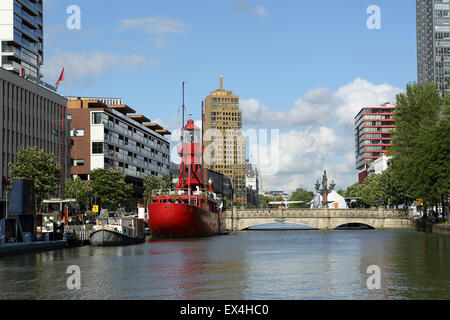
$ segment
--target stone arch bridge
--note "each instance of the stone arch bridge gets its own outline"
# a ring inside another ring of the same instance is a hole
[[[287,209],[282,208],[274,209],[234,209],[227,212],[227,229],[230,231],[241,231],[259,225],[274,223],[281,220],[286,223],[303,225],[312,227],[321,230],[333,230],[341,226],[352,223],[358,223],[370,226],[376,229],[408,229],[412,227],[413,213],[412,209],[408,212],[397,210],[373,209]]]

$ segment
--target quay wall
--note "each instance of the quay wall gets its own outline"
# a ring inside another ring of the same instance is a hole
[[[439,234],[450,235],[450,224],[434,224],[430,222],[428,222],[424,220],[415,220],[413,224],[416,231],[422,232],[435,233]]]

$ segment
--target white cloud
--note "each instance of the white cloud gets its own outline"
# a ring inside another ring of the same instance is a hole
[[[288,111],[273,111],[258,100],[253,98],[241,100],[240,106],[243,111],[243,122],[253,125],[268,125],[281,127],[304,126],[322,126],[327,124],[334,123],[353,132],[354,118],[363,106],[378,105],[387,102],[395,103],[395,96],[402,91],[388,84],[375,85],[363,79],[357,78],[352,82],[338,89],[336,93],[327,88],[318,88],[310,91],[302,98],[295,101],[292,108]]]
[[[136,29],[150,35],[182,34],[186,33],[188,27],[181,21],[169,19],[162,16],[158,16],[154,17],[144,17],[132,19],[126,19],[119,21],[119,27],[123,30],[132,29]]]
[[[324,170],[326,170],[330,183],[333,179],[337,184],[337,188],[344,188],[356,182],[357,178],[357,173],[355,169],[355,160],[353,152],[353,143],[352,139],[338,136],[333,129],[325,127],[309,127],[304,130],[293,130],[280,134],[279,165],[279,173],[272,175],[262,177],[266,180],[264,184],[264,189],[269,190],[283,190],[287,192],[292,192],[299,187],[312,191],[317,180],[321,180]]]
[[[118,68],[124,70],[129,70],[140,69],[154,65],[159,62],[155,59],[147,58],[141,55],[134,54],[126,56],[95,51],[91,52],[70,52],[59,50],[51,57],[46,59],[43,71],[47,79],[57,79],[63,67],[65,68],[65,73],[66,81],[76,82],[104,75],[114,68]]]
[[[72,41],[70,37],[74,36],[83,39],[94,39],[100,37],[104,35],[104,31],[100,29],[96,28],[86,28],[69,30],[67,27],[59,25],[52,25],[54,26],[49,26],[44,29],[44,34],[45,42],[44,44],[48,47],[54,46],[56,44],[63,44],[67,46],[73,44],[73,39]]]
[[[352,82],[340,88],[334,95],[336,106],[336,116],[339,122],[343,126],[349,126],[353,129],[354,122],[354,118],[361,109],[362,107],[379,105],[388,102],[395,104],[396,102],[396,95],[403,91],[388,84],[375,85],[361,78],[357,78]]]
[[[264,6],[258,5],[253,5],[250,0],[238,0],[237,5],[238,9],[242,11],[253,14],[257,15],[260,18],[265,18],[269,16],[269,14],[267,10]]]

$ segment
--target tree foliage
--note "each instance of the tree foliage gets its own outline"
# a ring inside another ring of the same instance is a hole
[[[92,192],[92,189],[89,183],[85,181],[83,181],[78,177],[74,179],[68,179],[65,183],[65,190],[66,198],[72,199],[76,199],[79,203],[81,208],[85,208],[89,204],[91,197],[89,196]]]
[[[264,197],[266,196],[260,194],[259,196],[258,194],[258,199],[259,207],[265,209],[269,207],[269,204],[267,204],[271,201],[268,197]]]
[[[307,203],[309,203],[314,197],[314,193],[303,189],[301,188],[297,188],[297,189],[291,196],[289,200],[290,201],[302,201],[305,203],[303,204],[294,204],[288,206],[291,208],[302,208],[307,207]]]
[[[16,164],[9,163],[9,175],[12,180],[23,179],[34,181],[35,197],[37,207],[51,194],[55,192],[60,188],[61,166],[57,161],[56,155],[50,154],[46,154],[43,150],[39,151],[36,147],[21,147],[19,151],[16,155]]]
[[[395,118],[397,127],[393,136],[393,146],[391,153],[395,158],[395,166],[392,173],[405,190],[409,197],[416,199],[422,198],[426,206],[430,207],[436,205],[442,196],[448,197],[450,188],[450,125],[449,121],[450,109],[450,98],[447,93],[442,99],[436,84],[432,83],[427,85],[409,84],[405,93],[397,95],[397,108]]]
[[[347,188],[348,189],[341,194],[344,198],[361,198],[362,196],[362,191],[363,185],[359,183],[355,183]]]
[[[361,184],[357,183],[347,188],[343,195],[346,198],[357,198],[361,199],[360,206],[366,207],[377,206],[397,206],[401,204],[408,203],[409,198],[406,193],[406,189],[396,175],[394,174],[395,162],[388,169],[381,174],[375,174],[371,175]]]
[[[163,175],[162,177],[158,177],[153,175],[147,175],[144,179],[144,189],[145,187],[144,195],[144,199],[148,200],[152,195],[153,190],[160,190],[158,189],[166,190],[171,189],[175,187],[173,183],[170,175]]]
[[[90,185],[95,194],[100,200],[101,205],[110,209],[116,208],[119,203],[124,205],[131,196],[133,188],[132,185],[125,182],[125,174],[115,169],[96,169],[91,172],[91,183]]]

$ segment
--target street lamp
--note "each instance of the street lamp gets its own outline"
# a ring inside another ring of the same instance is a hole
[[[315,186],[316,190],[316,192],[321,195],[322,195],[323,200],[322,203],[323,206],[328,206],[328,194],[332,192],[336,186],[334,179],[332,182],[329,187],[327,184],[328,181],[326,171],[325,171],[323,176],[322,189],[318,180]]]

